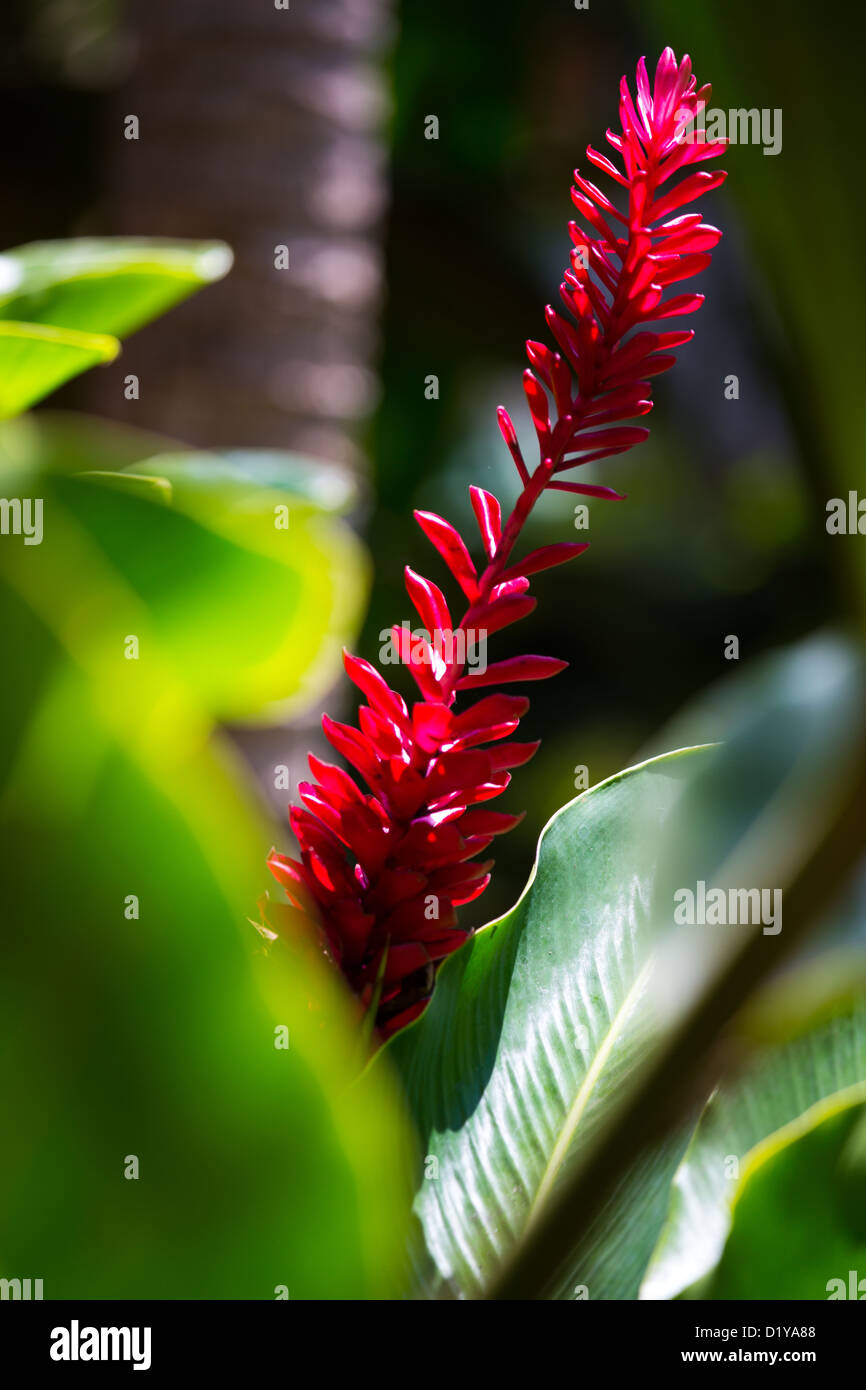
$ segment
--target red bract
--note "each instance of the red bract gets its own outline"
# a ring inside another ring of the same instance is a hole
[[[721,233],[682,207],[723,182],[725,173],[699,170],[672,184],[673,176],[718,154],[724,141],[709,141],[691,126],[710,96],[710,87],[697,88],[688,56],[678,64],[670,48],[659,59],[652,89],[643,58],[637,66],[635,102],[623,77],[620,89],[620,134],[606,134],[623,168],[590,146],[587,159],[628,193],[618,195],[623,210],[577,171],[571,197],[589,230],[571,222],[572,254],[560,291],[565,313],[547,307],[547,321],[560,351],[529,341],[524,387],[538,442],[539,462],[530,469],[507,411],[498,410],[500,427],[523,488],[504,524],[498,499],[478,487],[470,490],[486,563],[479,572],[463,539],[444,518],[418,511],[415,519],[445,562],[467,603],[455,628],[446,597],[433,582],[406,569],[406,589],[431,640],[420,640],[405,627],[394,629],[394,647],[414,678],[421,698],[410,708],[371,664],[346,654],[346,671],[365,697],[355,728],[324,718],[324,734],[360,780],[311,756],[312,781],[298,788],[304,806],[291,808],[290,823],[300,845],[300,861],[273,852],[268,865],[295,905],[318,928],[325,946],[386,1037],[421,1013],[432,991],[436,966],[465,940],[455,910],[485,891],[493,861],[478,858],[521,818],[491,810],[487,804],[507,788],[511,771],[531,758],[538,744],[513,741],[529,700],[513,693],[473,694],[482,687],[546,679],[567,663],[532,655],[501,660],[482,673],[469,668],[454,633],[499,631],[530,613],[529,577],[577,556],[585,544],[548,545],[509,564],[521,527],[541,493],[552,488],[590,497],[619,498],[614,489],[567,479],[581,464],[624,452],[647,437],[648,429],[624,423],[651,410],[649,379],[674,365],[673,350],[692,338],[692,331],[648,331],[645,324],[691,313],[701,305],[702,295],[665,292],[705,268]]]

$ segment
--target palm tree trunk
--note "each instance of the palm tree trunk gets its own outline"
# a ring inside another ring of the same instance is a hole
[[[379,133],[386,100],[378,62],[390,32],[390,0],[291,0],[287,10],[268,0],[140,0],[129,14],[140,57],[116,107],[109,140],[111,175],[100,229],[117,234],[226,239],[237,259],[230,277],[129,341],[121,368],[94,376],[89,405],[128,423],[159,429],[194,444],[283,447],[358,465],[354,428],[375,403],[378,384],[373,369],[382,278],[380,238],[385,197],[385,154]],[[131,371],[140,378],[140,400],[126,401],[119,382]],[[139,140],[124,139],[124,116],[139,118]],[[288,247],[289,269],[275,269],[276,247]]]

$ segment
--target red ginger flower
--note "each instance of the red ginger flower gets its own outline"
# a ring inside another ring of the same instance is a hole
[[[410,708],[369,662],[345,654],[346,671],[368,701],[359,710],[358,729],[323,718],[325,737],[367,785],[364,791],[345,770],[310,756],[314,781],[298,787],[303,807],[291,807],[290,822],[301,848],[300,862],[273,852],[268,865],[297,908],[316,923],[328,950],[386,1038],[421,1013],[432,991],[436,966],[465,940],[455,910],[482,894],[494,861],[478,858],[521,818],[486,808],[509,784],[511,770],[529,761],[539,745],[510,740],[530,703],[522,696],[495,692],[459,708],[456,699],[485,687],[548,678],[567,663],[534,654],[501,661],[482,671],[468,669],[457,644],[418,642],[405,627],[393,629],[393,642],[417,684],[421,699]],[[571,559],[587,547],[573,542],[545,546],[509,565],[514,545],[535,502],[545,489],[619,499],[610,488],[561,479],[582,464],[628,450],[648,436],[648,429],[621,423],[651,410],[649,380],[674,365],[672,351],[693,337],[691,330],[645,331],[642,324],[692,313],[703,301],[701,294],[664,295],[667,288],[702,271],[722,233],[681,209],[724,181],[725,172],[695,171],[671,186],[671,176],[717,155],[725,141],[710,141],[691,124],[706,105],[711,87],[697,89],[688,56],[679,65],[668,47],[659,60],[652,90],[643,57],[636,68],[636,105],[624,76],[620,85],[620,134],[606,133],[624,168],[589,146],[586,157],[628,192],[628,212],[621,212],[602,191],[576,171],[572,199],[591,231],[569,224],[574,248],[560,291],[566,316],[547,306],[547,322],[561,352],[530,340],[524,387],[538,442],[539,462],[529,471],[508,412],[499,408],[499,425],[519,474],[523,490],[504,525],[498,500],[482,488],[469,489],[487,562],[480,573],[456,528],[430,512],[415,512],[417,522],[445,562],[466,600],[458,629],[495,633],[533,611],[529,576]],[[434,583],[406,568],[407,591],[429,635],[455,631],[446,597]]]

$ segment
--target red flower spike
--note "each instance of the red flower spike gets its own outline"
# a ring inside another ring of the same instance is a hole
[[[647,437],[647,429],[627,423],[652,409],[650,380],[674,365],[673,351],[692,339],[692,329],[657,331],[643,325],[696,312],[704,296],[689,292],[665,293],[704,270],[722,233],[685,206],[722,183],[726,174],[695,167],[718,155],[727,142],[709,139],[693,125],[710,98],[710,87],[697,88],[688,56],[678,62],[669,47],[661,55],[651,84],[644,59],[639,60],[634,98],[624,77],[620,85],[620,131],[606,136],[624,166],[589,146],[586,159],[613,183],[612,196],[576,170],[572,198],[583,222],[568,224],[573,247],[560,291],[565,313],[547,307],[546,320],[560,351],[530,340],[524,388],[539,446],[538,464],[529,468],[508,412],[500,406],[497,420],[522,488],[506,521],[495,496],[476,486],[469,490],[487,564],[479,573],[458,530],[436,514],[416,511],[416,519],[455,579],[468,604],[454,633],[447,598],[433,582],[407,568],[406,589],[431,640],[423,643],[404,625],[393,632],[395,649],[419,688],[421,699],[410,708],[371,664],[345,654],[346,671],[369,703],[360,707],[357,729],[323,718],[324,734],[361,780],[316,758],[309,759],[314,781],[298,788],[305,807],[291,807],[290,822],[300,846],[300,862],[272,851],[268,865],[293,902],[292,931],[300,918],[344,973],[363,1010],[379,994],[375,1025],[384,1039],[419,1016],[432,992],[437,965],[465,941],[454,910],[485,891],[493,861],[477,861],[495,838],[513,828],[521,818],[486,808],[506,787],[510,772],[530,760],[539,744],[509,741],[529,705],[523,697],[492,693],[466,708],[455,707],[458,698],[486,686],[549,678],[566,664],[548,656],[514,657],[480,668],[474,643],[527,615],[536,603],[527,593],[528,577],[576,557],[586,544],[566,542],[542,547],[510,564],[511,554],[536,500],[548,489],[597,498],[621,498],[613,488],[561,477],[591,461],[624,453]]]

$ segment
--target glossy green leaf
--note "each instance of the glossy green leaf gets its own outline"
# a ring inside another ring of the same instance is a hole
[[[181,446],[175,441],[153,433],[78,412],[45,407],[38,411],[0,422],[0,473],[4,487],[30,487],[28,480],[43,474],[126,471],[160,453],[177,452]],[[159,470],[154,466],[149,471],[153,475]]]
[[[526,891],[510,914],[484,928],[442,968],[433,1001],[424,1016],[386,1049],[403,1073],[427,1161],[415,1202],[427,1250],[418,1245],[418,1288],[432,1294],[471,1297],[481,1295],[528,1223],[575,1161],[659,1027],[645,1008],[651,949],[658,935],[649,910],[658,843],[687,775],[708,756],[705,750],[686,750],[630,769],[578,797],[554,817],[541,836],[535,869]],[[670,1180],[688,1136],[677,1139],[638,1174],[641,1202],[630,1204],[612,1243],[604,1235],[577,1254],[561,1292],[573,1297],[572,1285],[588,1285],[590,1298],[634,1297],[664,1214]]]
[[[309,704],[336,679],[341,668],[341,650],[360,622],[368,584],[366,556],[350,528],[301,497],[249,483],[227,492],[217,485],[189,487],[182,472],[158,459],[144,465],[143,476],[156,476],[164,488],[160,500],[134,495],[142,490],[138,476],[125,494],[116,482],[57,480],[67,502],[98,537],[109,556],[123,567],[129,583],[148,604],[155,634],[183,675],[217,716],[230,720],[275,722],[296,707]],[[196,469],[197,456],[189,455],[190,469]],[[162,502],[170,489],[171,505]]]
[[[751,1151],[787,1127],[799,1122],[805,1113],[866,1079],[866,1002],[846,1008],[819,1027],[780,1047],[765,1048],[751,1060],[743,1073],[720,1088],[709,1103],[675,1177],[667,1221],[640,1293],[644,1299],[674,1298],[713,1269],[721,1254],[730,1224],[730,1205],[737,1191],[737,1182]],[[771,1293],[759,1297],[805,1296]]]
[[[33,445],[33,432],[25,429],[21,448],[14,448],[15,430],[5,457],[4,486],[7,495],[43,495],[46,542],[50,537],[55,506],[76,519],[146,607],[149,635],[210,712],[223,720],[273,722],[322,693],[339,675],[342,645],[351,640],[362,615],[368,580],[366,555],[351,529],[333,512],[347,500],[347,489],[339,474],[330,493],[326,481],[318,488],[325,505],[312,496],[311,461],[286,454],[277,475],[275,455],[267,454],[266,482],[258,483],[249,454],[242,470],[231,460],[205,454],[157,455],[128,470],[93,470],[80,474],[38,474],[28,462],[28,439]],[[76,459],[86,452],[79,437]]]
[[[204,286],[222,278],[232,266],[232,251],[222,242],[188,243],[141,239],[111,238],[40,242],[14,249],[0,256],[0,317],[122,337],[131,333]]]
[[[862,1084],[811,1108],[798,1120],[751,1152],[735,1197],[731,1231],[706,1296],[712,1299],[759,1300],[866,1299],[866,1088]]]
[[[160,475],[135,474],[130,472],[109,470],[86,470],[76,475],[81,479],[97,481],[106,486],[114,486],[130,495],[137,495],[156,501],[161,501],[166,505],[170,505],[172,500],[172,485],[168,479]]]
[[[729,889],[756,886],[779,892],[779,920],[764,937],[768,961],[785,945],[785,887],[816,840],[849,772],[863,717],[863,662],[858,648],[839,634],[818,633],[792,648],[783,649],[747,666],[737,678],[714,685],[666,727],[662,739],[716,737],[725,741],[723,753],[690,785],[680,804],[658,874],[665,893],[701,878]],[[866,1016],[860,995],[843,1001],[812,1029],[800,1029],[794,1040],[761,1045],[739,1077],[725,1084],[709,1103],[674,1180],[665,1228],[641,1289],[641,1298],[673,1298],[713,1267],[725,1238],[737,1165],[749,1149],[826,1096],[866,1078]],[[708,977],[734,937],[730,928],[695,928],[695,956],[687,974]],[[825,897],[832,902],[841,884],[828,883]]]
[[[671,1037],[655,1063],[651,1057],[639,1084],[646,1086],[652,1066],[666,1066],[669,1079],[688,1076],[690,1088],[699,1095],[701,1049],[717,1038],[726,1021],[725,978],[748,954],[752,970],[767,973],[781,961],[789,939],[784,910],[785,891],[820,840],[856,764],[851,755],[859,741],[863,702],[863,660],[856,646],[837,635],[819,634],[794,648],[775,653],[701,700],[695,713],[677,722],[676,729],[693,737],[721,736],[727,739],[689,780],[659,841],[652,916],[668,922],[684,887],[697,893],[700,883],[738,895],[761,888],[760,922],[726,921],[680,925],[666,940],[653,983],[657,1008],[666,1018]],[[627,1100],[616,1118],[609,1157],[638,1141]],[[838,892],[839,881],[833,878],[823,890],[829,898]],[[713,1017],[715,1033],[703,1033],[700,1021]],[[705,1038],[696,1052],[692,1020],[698,1020],[698,1034]],[[665,1105],[669,1088],[658,1091],[655,1106]],[[569,1195],[573,1210],[579,1206],[577,1189]],[[809,1082],[799,1077],[797,1083],[806,1094]]]
[[[416,1192],[418,1289],[470,1298],[490,1289],[505,1261],[516,1262],[556,1215],[561,1197],[580,1183],[585,1160],[615,1123],[629,1124],[629,1106],[642,1075],[682,1020],[710,996],[725,967],[755,936],[768,942],[764,958],[772,963],[777,932],[758,923],[682,926],[675,916],[676,891],[700,880],[733,888],[784,884],[816,838],[849,761],[850,738],[862,703],[863,673],[858,654],[841,639],[822,637],[774,657],[750,677],[750,695],[717,724],[729,737],[727,746],[661,756],[587,792],[553,818],[541,841],[534,877],[514,911],[481,932],[444,966],[429,1010],[389,1048],[404,1076],[428,1166]],[[665,1220],[669,1187],[690,1138],[688,1117],[660,1145],[620,1144],[615,1188],[579,1236],[560,1223],[543,1282],[533,1276],[534,1290],[558,1297],[634,1298]]]
[[[33,323],[0,321],[0,419],[6,419],[26,410],[36,402],[75,376],[92,367],[112,360],[119,352],[119,344],[114,337]]]
[[[78,479],[45,480],[43,544],[29,547],[10,535],[0,548],[0,626],[6,651],[19,654],[5,690],[0,752],[0,866],[6,890],[3,969],[0,973],[0,1087],[9,1119],[0,1151],[0,1276],[42,1278],[45,1298],[72,1298],[318,1298],[388,1297],[400,1293],[409,1207],[409,1136],[387,1071],[357,1079],[356,1019],[339,981],[315,956],[263,941],[248,923],[268,879],[263,860],[274,834],[243,771],[175,664],[144,586],[128,583],[127,570],[166,566],[169,589],[188,545],[191,571],[205,564],[214,602],[257,561],[226,549],[215,559],[206,534],[159,529],[172,509]]]
[[[191,505],[197,496],[205,506],[210,498],[218,498],[220,505],[247,507],[252,488],[263,490],[272,502],[279,502],[269,494],[288,493],[296,503],[306,503],[320,510],[337,513],[345,512],[357,499],[357,480],[349,470],[337,464],[327,463],[287,451],[249,448],[214,452],[159,452],[158,471],[180,489]],[[146,471],[151,463],[147,459],[134,465],[131,472]]]

